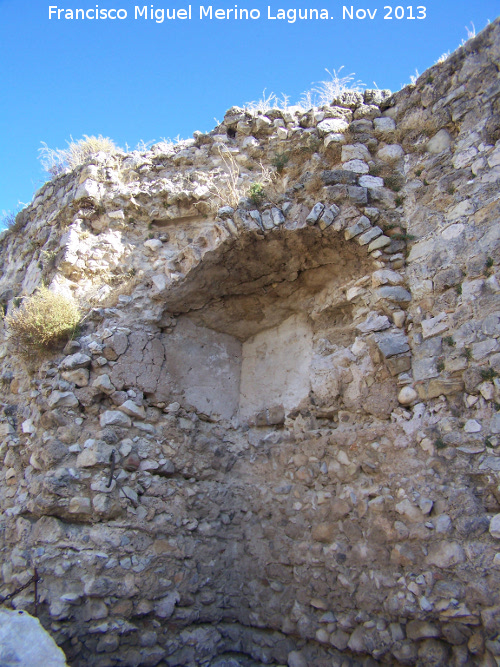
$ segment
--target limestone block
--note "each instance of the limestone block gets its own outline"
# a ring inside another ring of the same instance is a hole
[[[113,425],[131,427],[131,420],[127,415],[120,411],[106,410],[100,417],[100,423],[101,427],[109,426]]]
[[[364,144],[359,143],[352,145],[343,145],[342,150],[341,158],[342,162],[348,162],[352,160],[360,160],[365,162],[372,158],[368,150]]]
[[[341,184],[348,185],[357,185],[357,175],[354,173],[347,170],[341,169],[335,170],[327,170],[323,171],[321,177],[325,185],[337,185]],[[366,176],[362,176],[360,180],[364,178],[373,178]],[[361,182],[360,185],[364,185]]]
[[[323,522],[317,524],[313,526],[312,531],[312,538],[316,541],[324,543],[331,543],[335,537],[336,531],[337,533],[336,525],[331,523]]]
[[[288,654],[287,663],[288,667],[308,667],[308,663],[304,656],[299,652],[297,651],[293,651]]]
[[[364,161],[360,160],[351,160],[343,164],[344,168],[357,174],[368,174],[369,170],[368,165]]]
[[[456,542],[446,541],[440,541],[430,545],[426,559],[427,565],[434,565],[440,568],[448,568],[463,563],[465,560],[465,554],[460,544]]]
[[[374,128],[378,133],[383,134],[389,133],[393,132],[396,128],[396,124],[392,118],[388,117],[383,117],[381,118],[375,118],[373,122],[374,124]]]
[[[395,331],[391,331],[386,333],[376,334],[375,339],[380,350],[385,358],[408,352],[410,348],[409,347],[407,336],[402,331],[397,330]]]
[[[73,392],[63,392],[56,390],[50,394],[48,400],[48,404],[51,409],[63,407],[78,407],[79,402]]]
[[[447,315],[445,312],[441,312],[436,317],[425,320],[422,320],[422,334],[424,339],[437,335],[446,331],[449,327],[447,320]]]
[[[497,538],[495,539],[500,539],[500,514],[495,514],[490,521],[489,527],[489,531],[492,537]]]
[[[306,218],[306,222],[309,224],[314,224],[319,218],[322,214],[325,208],[324,204],[320,203],[316,203],[314,207],[311,210],[309,214]]]
[[[108,395],[109,395],[116,391],[115,386],[111,382],[109,375],[105,374],[101,374],[92,382],[92,387]]]
[[[404,152],[402,148],[399,144],[389,144],[380,149],[377,153],[377,157],[383,161],[387,163],[392,163],[397,161],[404,156]]]
[[[322,121],[317,125],[317,129],[321,137],[327,135],[331,133],[338,134],[343,134],[347,130],[349,125],[345,120],[341,119],[336,119],[330,118]]]
[[[88,198],[93,199],[98,199],[100,195],[99,183],[91,179],[86,179],[78,188],[75,195],[75,201]]]
[[[65,357],[59,366],[60,370],[72,370],[89,366],[91,362],[91,357],[83,353],[79,352],[72,355]]]
[[[162,598],[155,603],[154,608],[155,615],[165,620],[170,618],[173,614],[176,605],[180,600],[180,594],[176,591],[172,591]]]
[[[64,654],[51,637],[43,628],[38,620],[26,612],[19,610],[12,611],[5,609],[0,609],[0,651],[5,665],[16,665],[16,667],[61,667],[68,667]]]
[[[366,245],[383,234],[382,230],[377,226],[373,227],[357,237],[357,241],[361,246]]]
[[[432,154],[438,154],[449,148],[452,141],[450,134],[445,130],[441,129],[428,142],[426,147],[428,152]]]
[[[359,178],[359,184],[361,187],[365,187],[369,189],[380,188],[384,186],[384,180],[379,177],[369,175],[365,174]]]
[[[89,379],[89,370],[85,368],[81,368],[74,370],[70,371],[66,371],[61,374],[63,378],[69,382],[73,382],[77,387],[83,387],[88,385]]]
[[[441,633],[439,627],[427,621],[419,621],[415,620],[407,623],[406,628],[406,632],[408,639],[417,640],[426,638],[439,637]]]
[[[401,389],[398,395],[398,402],[402,405],[411,405],[418,397],[417,393],[411,386],[406,386]]]
[[[320,217],[319,222],[319,226],[322,230],[326,228],[331,225],[340,212],[340,208],[333,203],[330,207],[326,207]]]
[[[143,244],[145,248],[146,248],[152,252],[156,252],[161,249],[163,245],[161,241],[158,239],[150,239],[146,241]]]
[[[383,248],[391,244],[391,238],[384,235],[380,235],[368,244],[368,250],[370,252]]]
[[[356,223],[347,228],[344,232],[344,236],[347,241],[357,236],[371,227],[371,223],[369,219],[365,216],[361,216]]]
[[[324,144],[325,148],[326,148],[331,145],[335,145],[341,143],[345,140],[344,135],[340,133],[332,133],[334,132],[327,134],[325,138],[324,139]]]
[[[77,467],[91,467],[103,464],[109,464],[112,450],[113,452],[113,447],[107,444],[103,441],[92,441],[93,445],[84,449],[78,456],[76,463]]]
[[[386,315],[379,315],[375,312],[370,312],[366,319],[366,320],[356,326],[356,328],[363,333],[366,333],[388,329],[391,325],[389,320]]]
[[[411,301],[411,294],[407,290],[402,287],[396,286],[383,286],[375,289],[375,294],[378,300],[384,299],[392,302],[399,303],[407,303]]]
[[[123,412],[127,415],[136,419],[145,419],[146,415],[144,407],[138,405],[131,400],[127,400],[119,406],[119,410]]]

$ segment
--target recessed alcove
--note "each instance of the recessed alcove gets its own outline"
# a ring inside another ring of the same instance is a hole
[[[317,386],[325,366],[314,359],[317,355],[354,341],[355,333],[352,323],[352,306],[346,297],[345,287],[373,270],[365,250],[333,233],[324,236],[316,227],[296,230],[278,230],[263,237],[249,234],[232,241],[205,255],[203,261],[168,295],[167,310],[177,314],[177,324],[172,333],[163,336],[166,353],[165,365],[171,385],[176,387],[179,401],[191,405],[211,418],[238,419],[243,422],[252,422],[258,414],[267,409],[282,405],[286,414],[308,399],[312,385]]]

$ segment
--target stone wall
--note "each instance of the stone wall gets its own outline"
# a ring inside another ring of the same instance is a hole
[[[79,337],[48,358],[20,362],[2,322],[0,458],[1,591],[4,595],[30,580],[34,564],[41,575],[39,617],[74,665],[213,665],[364,666],[377,665],[493,666],[500,664],[499,538],[500,404],[499,196],[500,160],[500,25],[498,21],[395,96],[386,91],[348,92],[321,109],[273,109],[261,114],[233,107],[215,130],[176,145],[158,144],[146,153],[95,155],[81,167],[44,185],[1,242],[0,299],[8,311],[43,282],[78,299],[86,315]],[[14,597],[14,607],[33,610],[30,588]],[[251,183],[266,182],[263,197],[240,197]]]

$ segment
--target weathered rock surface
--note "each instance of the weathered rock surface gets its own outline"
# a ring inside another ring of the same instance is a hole
[[[8,232],[1,240],[0,298],[7,311],[43,282],[80,300],[86,315],[78,338],[27,370],[11,351],[4,319],[0,323],[0,530],[3,552],[0,593],[7,596],[30,580],[34,563],[43,580],[37,609],[74,666],[143,665],[315,665],[458,665],[481,667],[497,662],[500,625],[500,491],[500,366],[498,182],[500,178],[498,52],[499,20],[400,93],[347,91],[322,109],[270,109],[264,116],[234,106],[215,130],[176,145],[160,143],[143,153],[91,156],[83,166],[44,185],[18,219],[23,233]],[[261,195],[251,196],[247,186],[261,181],[261,164],[272,166],[283,153],[287,163]],[[13,597],[14,608],[33,610],[33,591],[28,587]],[[231,182],[239,185],[234,197],[220,201]],[[47,252],[57,259],[44,265]]]
[[[0,609],[0,662],[5,667],[53,667],[66,667],[66,660],[64,654],[47,632],[43,628],[38,620],[24,611],[11,611],[4,609]]]

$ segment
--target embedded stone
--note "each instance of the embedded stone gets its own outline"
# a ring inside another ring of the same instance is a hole
[[[398,395],[398,402],[402,405],[411,405],[418,398],[418,394],[413,388],[409,386],[404,386],[400,391]]]
[[[344,232],[344,236],[346,240],[349,240],[360,234],[371,227],[371,221],[365,216],[361,216],[356,223],[347,228]]]
[[[433,154],[438,154],[448,149],[450,145],[452,140],[450,135],[447,130],[441,129],[428,141],[427,146],[427,151]]]
[[[317,129],[321,137],[332,133],[337,134],[343,134],[347,130],[349,125],[345,120],[341,119],[336,119],[330,118],[322,121],[317,125]]]
[[[389,163],[396,162],[404,156],[404,152],[401,146],[397,144],[390,145],[386,145],[377,152],[377,157],[385,162]]]
[[[100,417],[100,423],[101,427],[116,425],[116,426],[120,426],[131,427],[131,421],[128,415],[124,414],[124,412],[115,410],[106,410]]]
[[[357,241],[361,246],[366,245],[384,233],[382,231],[379,227],[373,227],[357,237]]]
[[[379,315],[375,312],[371,312],[365,321],[357,325],[356,324],[356,328],[363,333],[366,333],[388,329],[391,325],[389,320],[386,315]]]
[[[97,377],[92,384],[92,387],[108,395],[113,394],[116,390],[115,386],[111,382],[108,374],[102,374]]]
[[[459,543],[455,542],[441,541],[430,545],[426,559],[427,564],[442,568],[448,568],[462,563],[466,560],[464,551],[462,547]]]
[[[51,409],[63,407],[76,407],[79,405],[79,401],[73,392],[62,392],[55,389],[50,395],[48,399],[48,404]]]
[[[323,212],[325,208],[324,204],[320,203],[317,203],[312,209],[309,214],[306,218],[306,222],[309,224],[314,224],[319,218]]]
[[[91,362],[91,357],[86,354],[79,352],[75,353],[75,354],[65,357],[59,366],[60,370],[67,371],[85,367],[89,366]]]
[[[335,537],[336,529],[335,524],[327,523],[324,522],[314,525],[312,529],[312,538],[316,541],[324,543],[331,543]]]
[[[337,170],[327,170],[322,172],[321,177],[325,185],[337,185],[341,184],[348,185],[357,185],[357,175],[353,172],[341,169]],[[366,175],[360,178],[368,178]]]
[[[491,536],[497,539],[500,539],[500,514],[496,514],[491,518],[489,526],[489,532]]]
[[[375,292],[378,300],[383,299],[397,303],[407,303],[411,301],[411,294],[407,290],[402,287],[394,286],[383,286],[376,289]]]
[[[369,167],[364,161],[360,160],[351,160],[344,163],[344,169],[348,170],[357,174],[367,174],[369,171]]]
[[[150,239],[146,241],[145,241],[143,245],[146,248],[152,252],[157,252],[161,247],[162,249],[162,242],[158,239]]]
[[[408,339],[404,333],[400,331],[392,331],[387,333],[377,334],[375,338],[378,346],[384,357],[391,357],[409,351]]]
[[[146,415],[144,407],[138,405],[131,400],[127,400],[119,406],[119,410],[123,412],[127,415],[136,419],[145,419]]]
[[[43,628],[38,620],[25,611],[19,609],[15,610],[0,609],[0,652],[2,665],[20,667],[67,667],[65,655],[52,638]]]
[[[380,188],[384,186],[384,181],[382,178],[369,175],[365,174],[359,178],[359,186],[365,187],[369,189]]]
[[[83,387],[88,385],[89,379],[89,370],[85,368],[81,368],[74,370],[70,371],[66,371],[61,374],[63,378],[69,382],[73,382],[77,387]]]
[[[386,117],[382,117],[380,118],[375,118],[373,122],[374,124],[374,129],[378,132],[382,134],[389,133],[393,132],[396,128],[396,124],[392,118]]]

